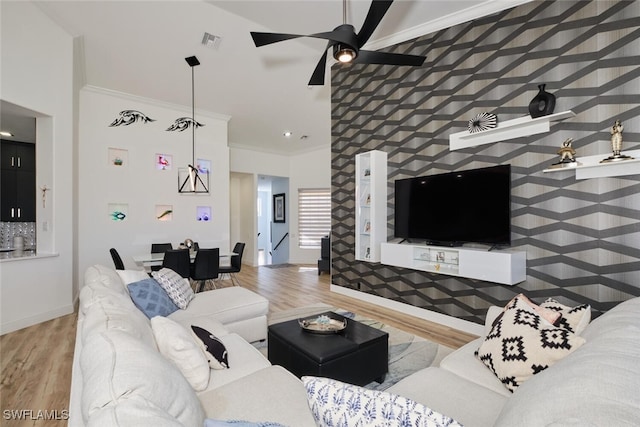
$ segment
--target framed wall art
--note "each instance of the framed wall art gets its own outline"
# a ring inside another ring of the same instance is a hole
[[[286,218],[285,209],[285,194],[283,193],[273,195],[273,217],[275,223],[285,223]]]

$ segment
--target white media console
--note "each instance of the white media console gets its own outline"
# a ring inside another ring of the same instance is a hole
[[[381,263],[388,265],[429,272],[469,278],[509,285],[514,285],[526,280],[526,251],[490,250],[485,249],[418,245],[407,243],[381,243]]]

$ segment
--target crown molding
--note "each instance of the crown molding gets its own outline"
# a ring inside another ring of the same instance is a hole
[[[367,50],[377,50],[394,45],[426,35],[434,32],[442,30],[467,22],[497,13],[507,9],[531,2],[532,0],[488,0],[480,4],[468,8],[462,11],[457,12],[393,34],[389,36],[375,40],[362,47]]]
[[[80,90],[82,91],[122,98],[131,101],[169,109],[191,113],[191,109],[186,106],[167,102],[126,93],[100,87],[91,85],[86,85]],[[195,110],[198,115],[229,122],[232,116],[212,112],[196,108]]]

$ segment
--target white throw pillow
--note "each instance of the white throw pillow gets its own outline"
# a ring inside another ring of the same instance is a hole
[[[301,378],[305,386],[310,407],[318,427],[351,426],[401,426],[426,427],[462,427],[459,423],[452,419],[408,398],[381,391],[371,390],[327,378],[306,376]]]
[[[160,285],[179,308],[186,309],[189,303],[195,296],[188,280],[180,276],[179,274],[172,270],[167,268],[162,268],[161,270],[152,272],[152,276]]]
[[[164,356],[176,366],[182,373],[194,390],[199,391],[205,390],[209,382],[210,374],[210,369],[209,364],[204,352],[192,335],[186,328],[174,321],[165,317],[157,316],[151,319],[151,325],[159,351]]]
[[[476,353],[477,357],[484,363],[509,390],[513,392],[521,384],[535,374],[545,369],[574,351],[585,343],[584,339],[561,327],[554,326],[542,317],[530,304],[526,299],[517,296],[509,302],[500,318],[496,319],[492,329],[485,339]]]

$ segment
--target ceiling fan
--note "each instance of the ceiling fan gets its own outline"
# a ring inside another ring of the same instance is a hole
[[[308,85],[323,85],[324,83],[327,55],[327,51],[332,48],[334,58],[338,61],[344,63],[399,65],[421,66],[426,58],[422,56],[362,50],[360,49],[369,39],[381,21],[394,0],[373,0],[359,34],[355,34],[355,28],[351,25],[346,23],[346,0],[343,0],[343,23],[330,32],[324,32],[306,35],[279,33],[250,32],[256,47],[260,47],[278,42],[303,37],[310,37],[328,40],[328,44],[311,77]]]

